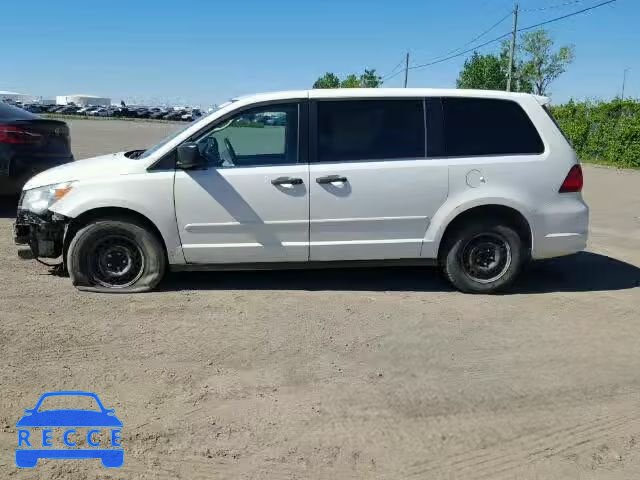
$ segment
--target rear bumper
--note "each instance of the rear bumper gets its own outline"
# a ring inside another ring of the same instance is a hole
[[[62,255],[64,237],[68,223],[68,218],[53,213],[49,211],[40,215],[24,210],[19,209],[17,213],[16,220],[14,226],[14,241],[18,248],[18,255],[24,259],[41,257],[50,258],[56,258]]]
[[[533,259],[540,259],[549,258],[567,255],[579,252],[586,248],[588,236],[587,233],[582,233],[563,232],[546,235],[545,238],[538,242],[538,247],[533,251]]]
[[[589,209],[578,193],[574,196],[565,198],[559,204],[555,204],[538,215],[534,227],[534,232],[532,256],[535,259],[541,259],[567,255],[579,252],[586,248],[588,237]]]

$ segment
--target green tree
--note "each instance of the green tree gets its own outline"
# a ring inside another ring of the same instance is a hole
[[[506,90],[509,60],[508,61],[509,49],[509,43],[505,42],[502,46],[499,55],[491,54],[482,55],[475,51],[471,57],[466,60],[456,82],[458,88],[482,89],[495,90]],[[524,62],[518,61],[516,56],[513,73],[512,90],[514,91],[530,93],[534,90],[531,80],[524,74]]]
[[[382,85],[382,81],[381,77],[377,75],[375,69],[365,69],[363,74],[358,77],[356,74],[350,74],[341,81],[337,75],[329,72],[317,79],[313,85],[313,88],[375,88]]]
[[[573,62],[575,55],[575,50],[572,45],[560,47],[557,51],[553,50],[553,41],[546,30],[542,29],[524,34],[522,38],[520,51],[524,54],[523,76],[531,82],[533,86],[533,92],[540,95],[546,95],[549,85],[563,73],[565,72],[568,65]]]
[[[500,57],[492,54],[482,55],[475,51],[471,57],[466,60],[456,82],[457,88],[498,90],[506,90],[506,71]]]
[[[313,89],[321,89],[340,88],[340,80],[334,73],[328,72],[321,77],[317,79],[313,85]]]
[[[340,85],[340,88],[357,88],[361,87],[360,80],[355,74],[350,74],[343,80],[342,81]]]
[[[363,74],[360,77],[360,85],[364,88],[376,88],[382,86],[382,81],[381,77],[377,75],[375,69],[365,69]]]
[[[527,75],[527,68],[525,62],[522,60],[521,47],[518,47],[515,56],[513,66],[511,90],[515,92],[533,93],[533,84],[529,75]],[[509,65],[509,61],[510,41],[505,41],[502,42],[500,54],[499,55],[505,77],[505,91],[506,89],[506,80],[508,75]],[[519,41],[516,45],[520,45]]]

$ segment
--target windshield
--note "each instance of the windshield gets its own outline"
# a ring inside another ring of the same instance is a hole
[[[231,104],[235,100],[231,100],[220,105],[214,108],[211,112],[206,115],[195,120],[189,123],[184,127],[175,132],[167,137],[157,144],[150,148],[146,150],[140,155],[136,158],[142,159],[148,157],[157,151],[170,142],[186,130],[196,123],[206,118],[217,111]]]
[[[38,410],[40,412],[54,410],[77,409],[86,410],[101,411],[94,398],[89,396],[75,395],[64,395],[60,396],[50,396],[45,398]]]

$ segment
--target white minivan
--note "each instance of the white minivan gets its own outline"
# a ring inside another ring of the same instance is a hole
[[[342,267],[403,264],[439,264],[450,283],[463,292],[490,293],[507,287],[527,261],[575,253],[585,248],[588,229],[588,208],[582,199],[582,172],[576,155],[546,108],[547,98],[524,94],[489,91],[422,89],[320,89],[262,94],[234,99],[150,149],[109,154],[53,168],[35,176],[24,187],[15,224],[15,238],[23,257],[61,257],[74,285],[83,291],[138,292],[154,289],[167,270],[201,270]]]

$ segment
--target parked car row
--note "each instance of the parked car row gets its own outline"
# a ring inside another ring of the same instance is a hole
[[[14,101],[13,105],[35,114],[52,113],[66,115],[81,115],[91,117],[113,117],[136,118],[146,118],[181,121],[192,121],[202,116],[201,109],[192,109],[182,108],[178,109],[170,107],[155,107],[133,106],[125,107],[107,106],[109,107],[95,105],[87,106],[80,106],[72,104],[64,105],[44,105],[35,103],[27,104],[23,104]]]

